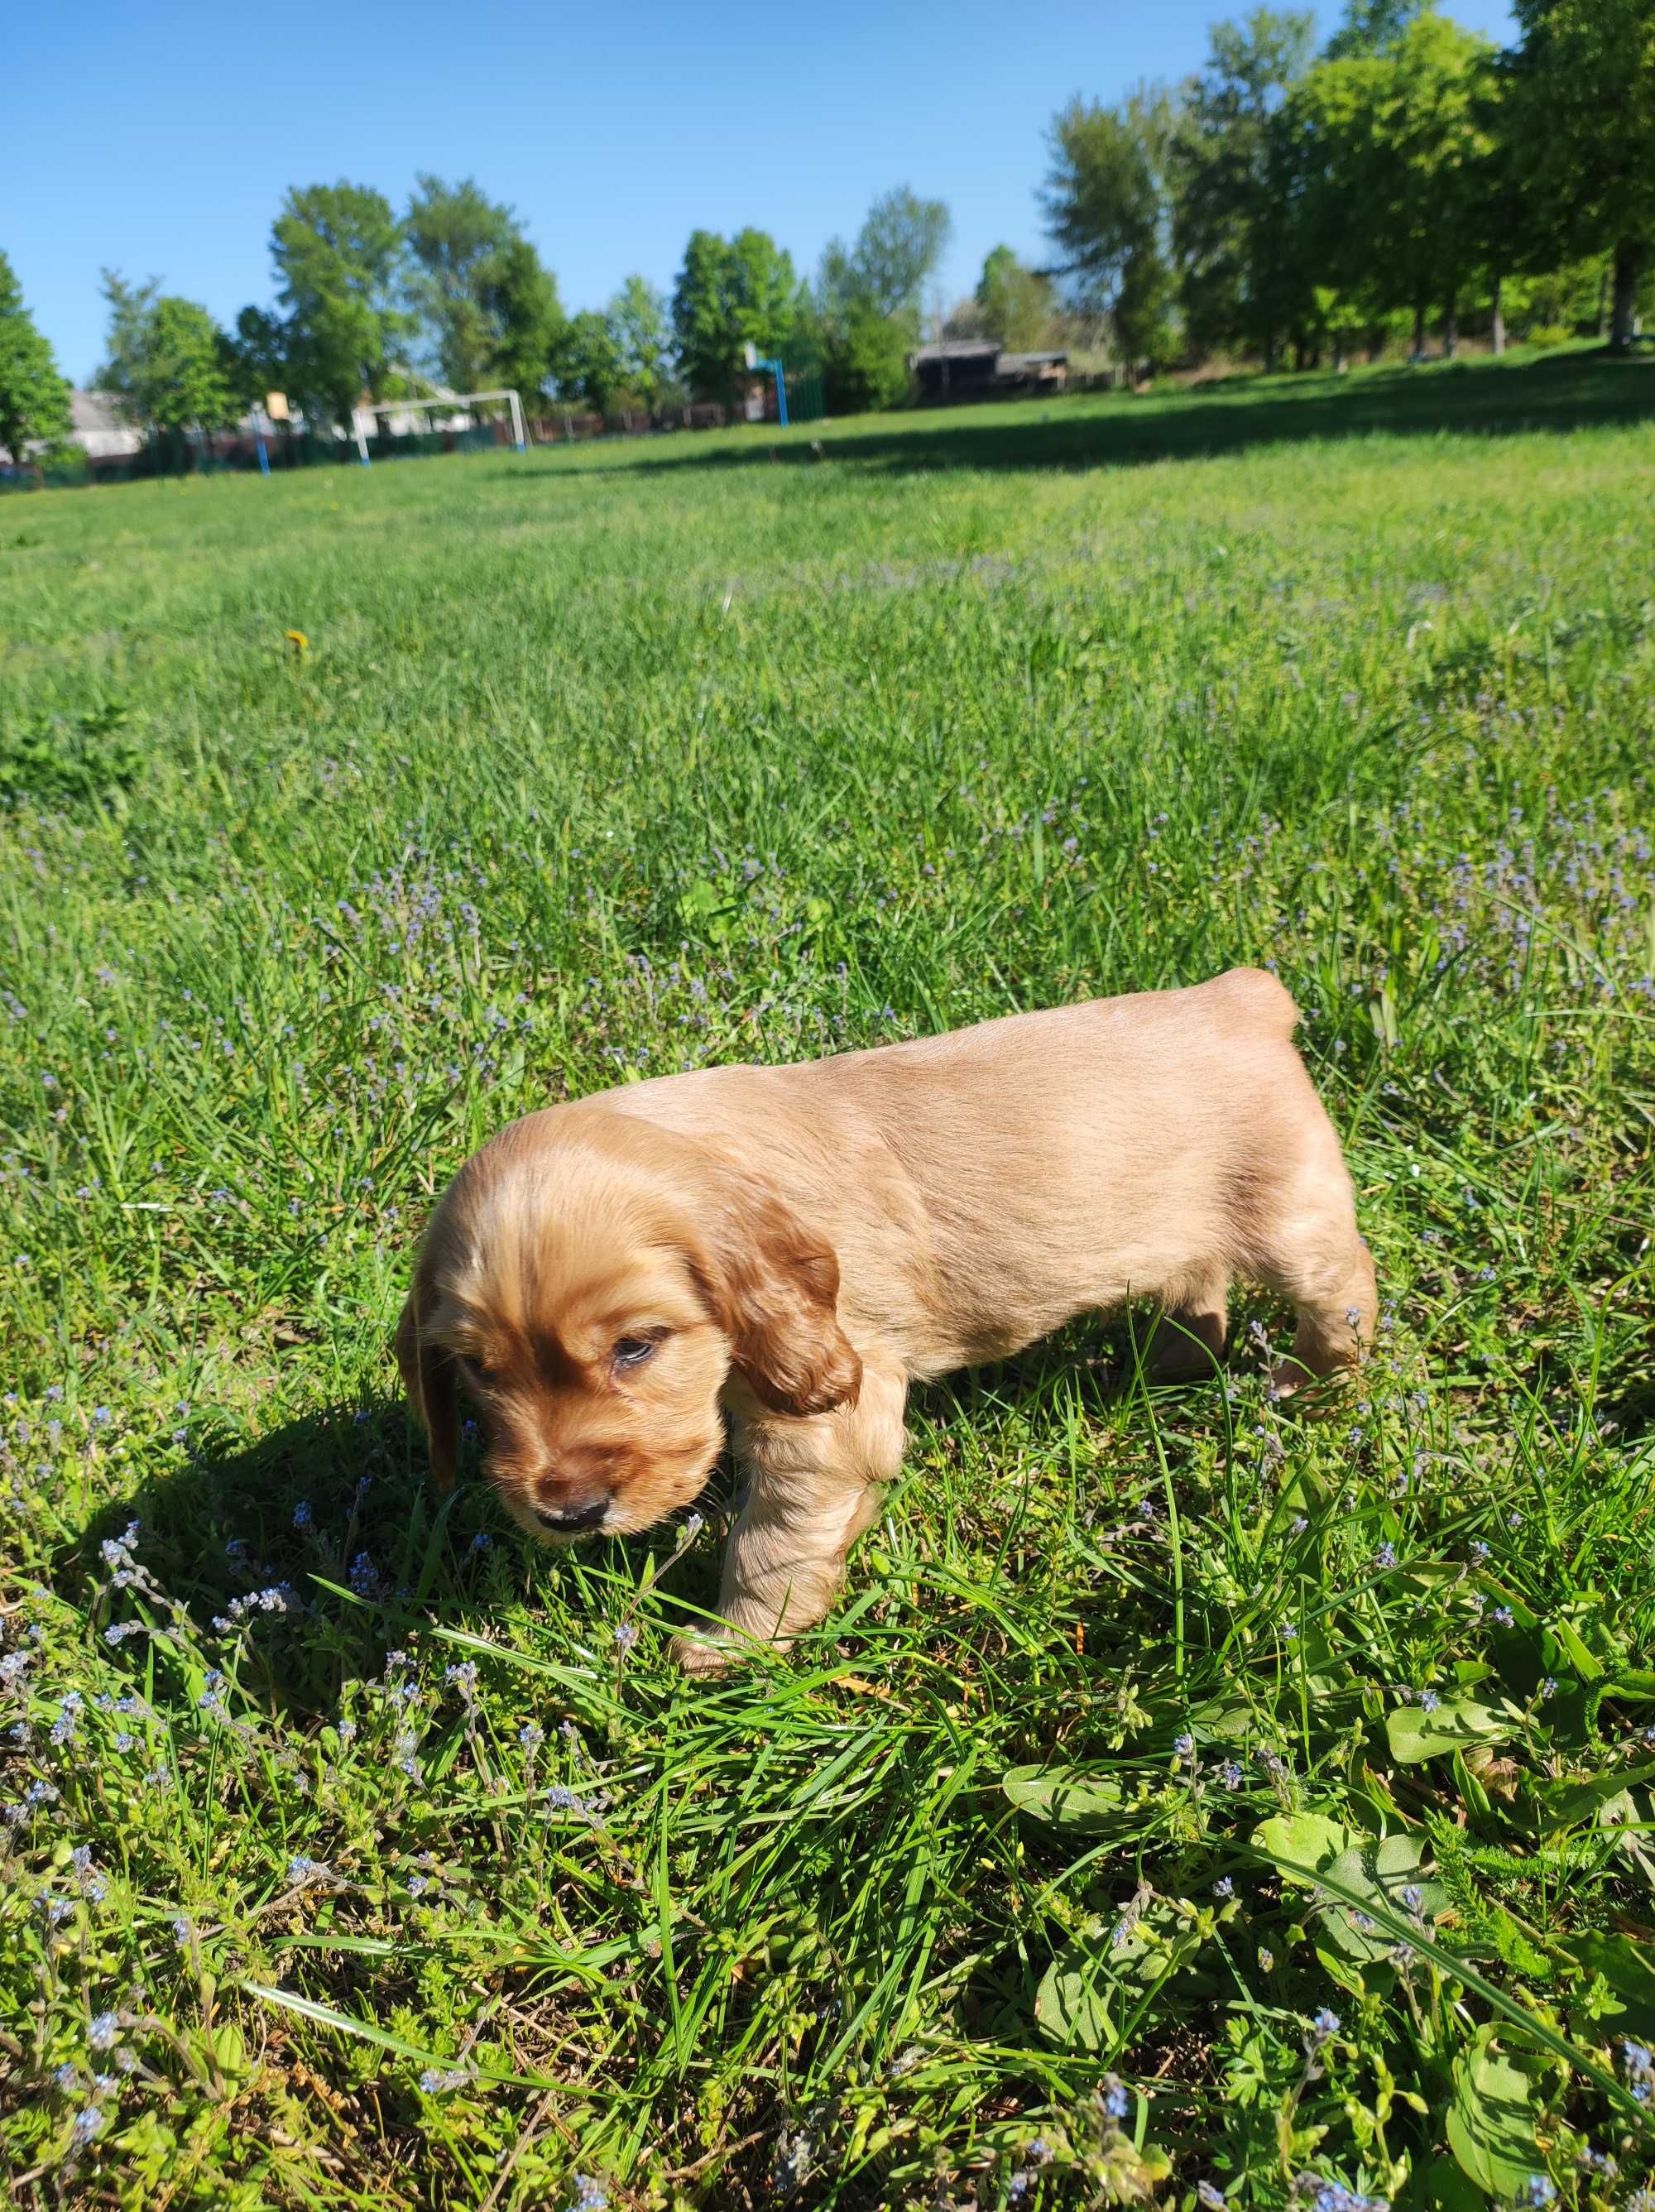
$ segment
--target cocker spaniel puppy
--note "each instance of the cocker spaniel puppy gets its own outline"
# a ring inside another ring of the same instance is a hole
[[[409,1395],[429,1431],[433,1480],[453,1482],[462,1392],[483,1416],[488,1472],[517,1522],[543,1541],[640,1530],[697,1495],[731,1428],[745,1492],[724,1566],[719,1633],[679,1646],[686,1665],[718,1666],[739,1638],[785,1638],[823,1618],[847,1557],[900,1464],[908,1384],[1014,1353],[1078,1315],[1145,1294],[1160,1302],[1156,1361],[1163,1376],[1208,1371],[1225,1345],[1227,1285],[1238,1274],[1283,1293],[1298,1310],[1294,1350],[1275,1376],[1284,1389],[1353,1364],[1373,1324],[1377,1289],[1337,1138],[1290,1040],[1298,1015],[1288,993],[1268,974],[1242,969],[1198,987],[1068,1006],[800,1066],[721,1067],[629,1085],[517,1121],[465,1164],[431,1218],[396,1341]]]

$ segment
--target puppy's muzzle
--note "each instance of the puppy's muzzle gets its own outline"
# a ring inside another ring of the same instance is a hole
[[[575,1535],[599,1528],[607,1514],[610,1501],[606,1497],[599,1498],[586,1505],[562,1510],[536,1508],[536,1517],[549,1530],[559,1535]]]

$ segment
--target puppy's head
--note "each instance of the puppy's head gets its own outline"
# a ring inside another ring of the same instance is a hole
[[[477,1406],[487,1438],[484,1467],[514,1518],[543,1541],[639,1530],[685,1504],[701,1490],[722,1445],[721,1395],[733,1369],[769,1409],[803,1416],[855,1400],[861,1364],[835,1318],[839,1273],[835,1255],[761,1180],[696,1143],[622,1114],[563,1107],[514,1125],[469,1161],[438,1206],[426,1235],[396,1340],[405,1387],[429,1434],[433,1479],[445,1488],[454,1476],[461,1391]]]

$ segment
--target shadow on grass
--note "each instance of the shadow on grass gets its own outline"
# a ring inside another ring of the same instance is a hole
[[[1099,405],[1079,398],[1054,400],[1040,409],[963,406],[822,425],[818,435],[756,430],[736,442],[684,431],[584,452],[581,471],[697,469],[715,471],[787,465],[812,469],[828,461],[901,472],[928,470],[1086,469],[1209,457],[1261,446],[1378,436],[1418,437],[1437,432],[1489,436],[1630,424],[1655,419],[1655,358],[1592,353],[1554,356],[1521,363],[1485,362],[1360,372],[1345,380],[1317,374],[1302,380],[1238,377],[1167,395],[1153,394]]]
[[[186,1467],[141,1485],[98,1513],[56,1577],[62,1594],[84,1603],[92,1582],[107,1578],[98,1547],[138,1521],[140,1565],[207,1637],[239,1614],[259,1624],[253,1644],[272,1703],[315,1715],[332,1708],[341,1680],[379,1673],[385,1650],[419,1627],[438,1625],[488,1634],[513,1614],[602,1618],[601,1584],[613,1577],[635,1586],[652,1548],[659,1559],[672,1548],[670,1530],[566,1549],[538,1547],[507,1518],[469,1452],[456,1489],[444,1498],[430,1491],[410,1411],[399,1399],[362,1407],[332,1407],[285,1424],[252,1444],[205,1441]],[[696,1607],[711,1607],[716,1595],[719,1546],[705,1541],[673,1570],[672,1590]],[[727,1502],[728,1481],[716,1470],[701,1508],[710,1521]],[[286,1592],[297,1602],[259,1603],[260,1594]]]

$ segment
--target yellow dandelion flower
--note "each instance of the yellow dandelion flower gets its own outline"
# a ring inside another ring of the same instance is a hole
[[[284,637],[293,647],[297,654],[303,655],[309,651],[309,641],[305,633],[294,628],[284,631]]]

